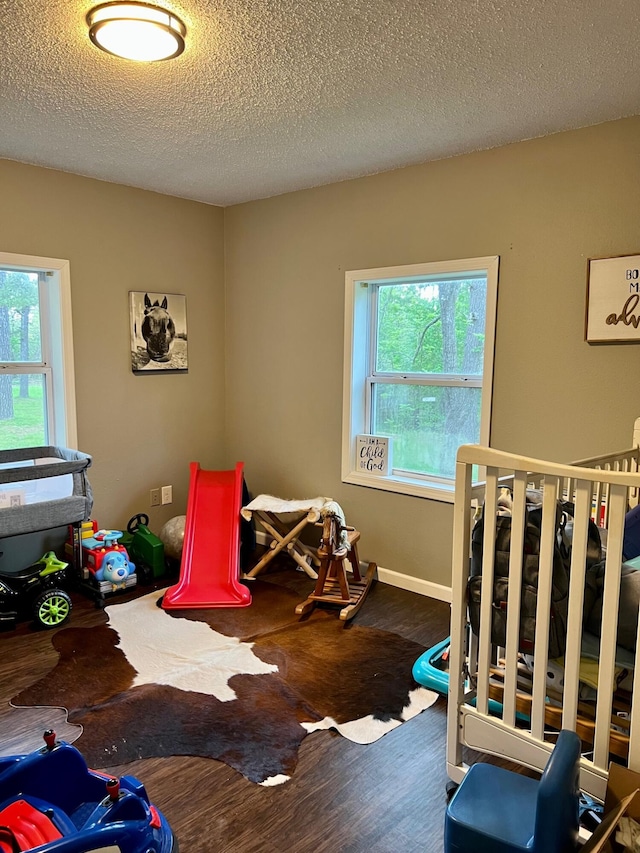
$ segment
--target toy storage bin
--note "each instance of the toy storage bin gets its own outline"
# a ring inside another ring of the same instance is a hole
[[[0,451],[0,537],[6,537],[73,524],[89,518],[93,503],[91,488],[85,472],[91,464],[91,457],[79,451],[60,447],[44,446],[4,451]]]

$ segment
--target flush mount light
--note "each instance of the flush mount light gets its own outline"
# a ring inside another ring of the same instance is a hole
[[[184,51],[186,28],[182,21],[169,11],[143,2],[108,2],[95,7],[86,15],[91,41],[98,47],[107,52],[120,57],[137,61],[148,62],[173,58],[178,56]]]

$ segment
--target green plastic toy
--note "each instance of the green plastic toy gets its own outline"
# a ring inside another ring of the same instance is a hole
[[[132,559],[138,567],[146,568],[154,579],[161,577],[165,574],[166,567],[163,542],[148,529],[149,517],[145,514],[138,514],[129,520],[127,527],[127,533],[122,537],[121,542],[126,548]]]

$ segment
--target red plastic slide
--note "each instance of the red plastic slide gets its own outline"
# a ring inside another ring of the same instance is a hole
[[[162,600],[163,609],[230,607],[243,607],[251,604],[251,593],[239,580],[240,572],[239,554],[240,550],[240,512],[242,499],[243,463],[238,463],[234,471],[207,471],[200,468],[199,463],[190,464],[190,483],[179,582],[166,590]]]

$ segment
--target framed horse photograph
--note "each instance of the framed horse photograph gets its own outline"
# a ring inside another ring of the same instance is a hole
[[[139,373],[188,370],[186,297],[182,295],[145,291],[129,293],[131,344],[131,365],[133,373]]]

